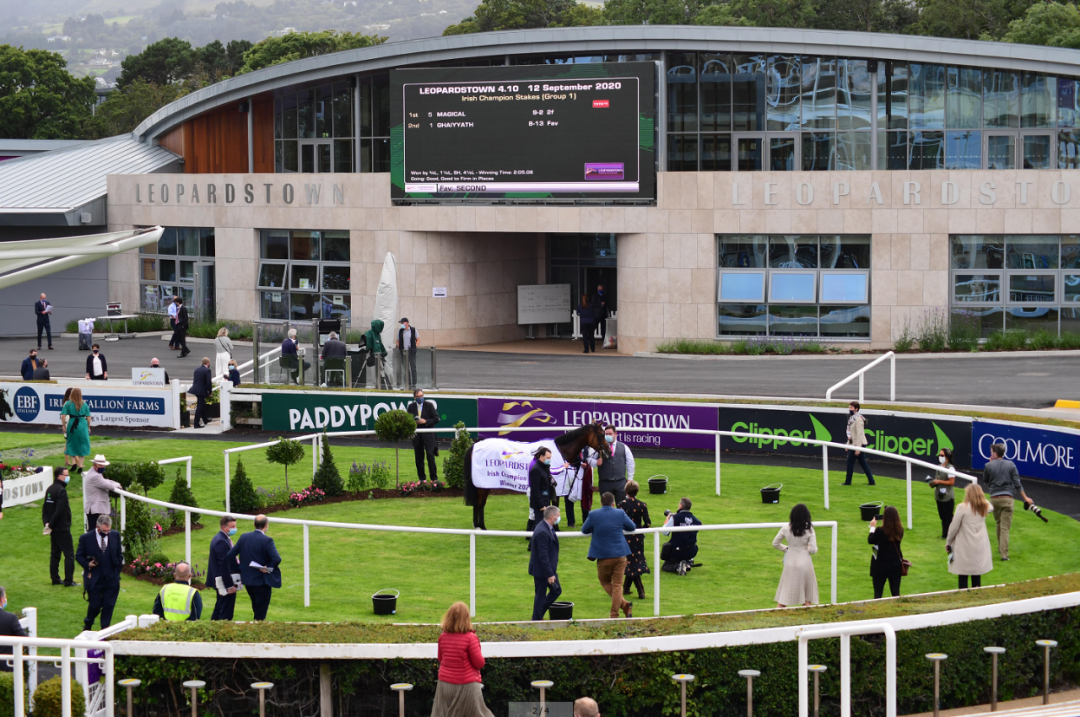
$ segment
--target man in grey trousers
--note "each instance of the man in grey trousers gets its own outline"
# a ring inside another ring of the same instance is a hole
[[[997,531],[998,549],[1001,560],[1009,561],[1009,535],[1014,509],[1014,497],[1017,492],[1028,506],[1034,502],[1027,496],[1022,487],[1016,466],[1012,461],[1005,458],[1005,446],[999,443],[991,446],[991,458],[984,468],[983,479],[987,486],[986,492],[992,505]]]

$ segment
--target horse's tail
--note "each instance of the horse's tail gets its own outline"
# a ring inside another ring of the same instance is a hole
[[[475,506],[479,504],[477,490],[473,482],[472,473],[472,468],[473,446],[470,446],[467,450],[464,457],[463,473],[464,477],[464,497],[465,505],[470,506]]]

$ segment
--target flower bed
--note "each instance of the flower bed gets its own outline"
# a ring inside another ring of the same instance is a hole
[[[407,497],[417,492],[440,493],[445,490],[446,486],[442,481],[434,480],[427,480],[423,481],[414,481],[401,484],[399,490],[400,496]]]
[[[296,508],[313,503],[323,502],[326,498],[325,492],[312,486],[302,491],[292,493],[289,497],[289,505]]]
[[[163,561],[156,558],[162,556],[140,556],[133,560],[124,567],[122,572],[134,578],[160,586],[174,582],[173,573],[177,563]],[[192,586],[199,590],[207,589],[205,584],[198,579],[205,575],[205,571],[199,571],[197,565],[192,565]]]
[[[34,455],[34,449],[30,448],[26,448],[21,450],[18,454],[19,458],[19,462],[7,461],[0,461],[0,480],[10,480],[24,477],[43,472],[43,468],[29,465]]]
[[[346,493],[340,496],[324,498],[319,504],[325,505],[358,501],[407,498],[411,499],[434,498],[463,498],[464,494],[463,489],[451,488],[444,488],[437,492],[418,490],[404,495],[400,489],[371,489],[356,493]],[[293,510],[295,506],[289,505],[268,505],[258,510],[263,514],[271,514]],[[498,489],[490,491],[492,495],[523,495],[509,490]]]

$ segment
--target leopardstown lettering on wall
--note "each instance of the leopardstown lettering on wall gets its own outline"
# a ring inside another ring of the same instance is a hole
[[[1056,180],[1048,188],[1038,188],[1039,182],[1027,178],[1014,180],[984,181],[970,186],[972,205],[976,199],[980,205],[991,207],[997,203],[999,192],[1015,196],[1017,205],[1024,206],[1036,203],[1036,192],[1046,191],[1051,201],[1057,205],[1068,204],[1071,198],[1071,186],[1068,180]],[[859,202],[868,207],[884,207],[886,202],[881,183],[876,181],[860,196],[853,196],[852,183],[845,181],[830,181],[831,197],[823,198],[835,206],[841,204],[842,198],[849,198],[848,202]],[[898,189],[903,206],[929,206],[932,188],[918,181],[903,181]],[[961,183],[945,180],[940,183],[940,205],[947,206],[959,204],[961,197]],[[815,185],[809,182],[797,182],[792,185],[794,202],[801,206],[809,206],[815,203]],[[747,188],[745,184],[733,179],[731,186],[731,202],[734,207],[750,206],[750,196],[754,187]],[[761,193],[765,207],[780,204],[780,182],[765,181],[761,183]],[[892,183],[885,183],[884,192],[892,192]],[[894,196],[890,206],[899,206]],[[1008,192],[1007,187],[1015,191]]]
[[[270,204],[279,199],[286,204],[303,203],[310,205],[329,204],[344,205],[344,184],[332,184],[329,192],[324,192],[323,184],[264,183],[173,183],[162,182],[158,183],[135,183],[135,202],[154,204],[228,204],[241,203],[248,204],[261,203]]]

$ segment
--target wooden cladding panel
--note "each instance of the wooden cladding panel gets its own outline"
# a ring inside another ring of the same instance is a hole
[[[253,102],[253,129],[254,173],[274,173],[275,169],[274,150],[274,104],[272,94],[266,93],[255,98]]]
[[[184,156],[184,138],[183,136],[184,124],[171,130],[160,138],[159,143],[162,147],[182,157]]]
[[[184,142],[185,173],[247,173],[247,115],[238,111],[236,105],[231,104],[218,112],[198,117],[185,123],[185,130],[190,127],[191,142],[187,142],[189,132],[185,131]]]

